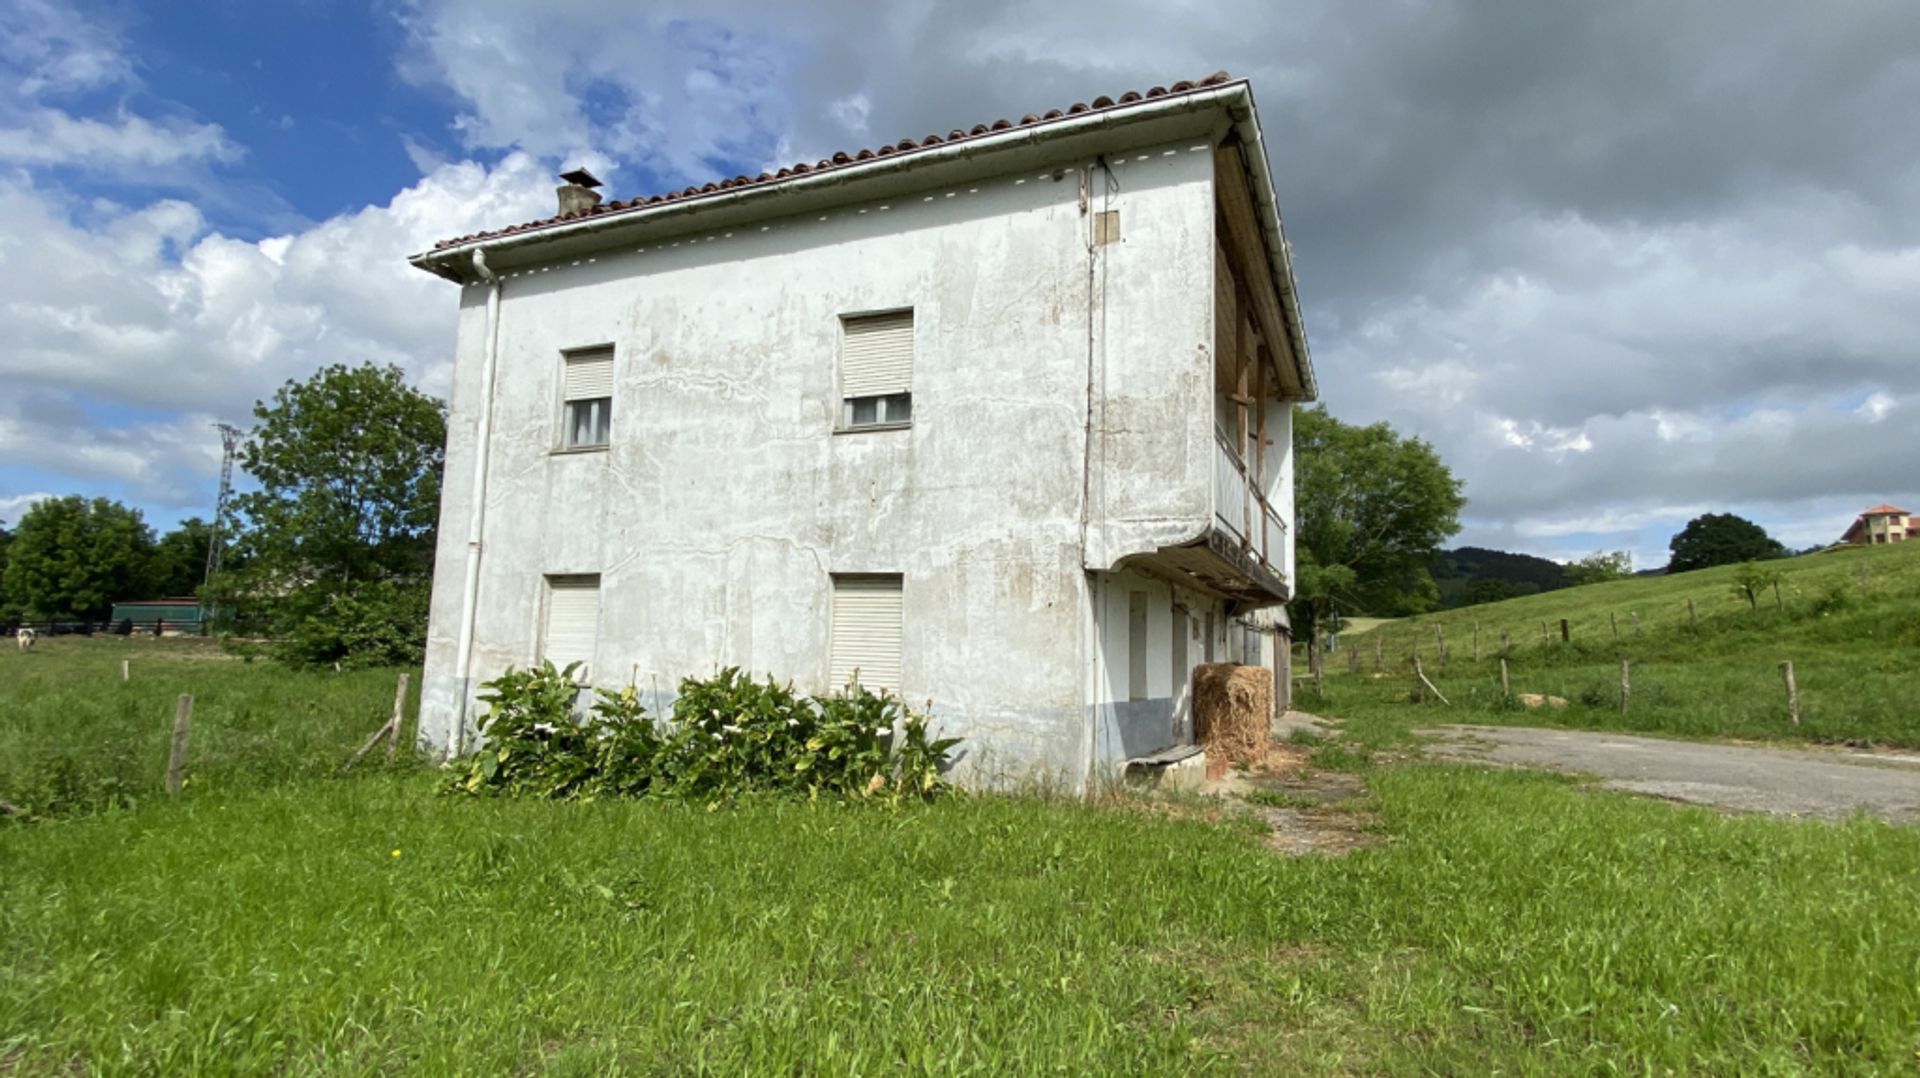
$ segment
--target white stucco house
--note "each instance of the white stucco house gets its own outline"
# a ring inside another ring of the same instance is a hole
[[[512,665],[581,660],[593,685],[635,685],[661,710],[681,677],[733,665],[826,693],[853,673],[931,711],[942,734],[962,737],[954,777],[977,786],[1042,780],[1076,789],[1138,757],[1190,741],[1189,671],[1206,660],[1276,663],[1285,685],[1285,602],[1294,573],[1291,405],[1317,392],[1251,87],[1223,74],[1181,83],[652,197],[601,202],[587,173],[568,173],[558,216],[445,242],[411,261],[461,286],[447,463],[421,717],[422,738],[444,753],[473,747],[479,685]]]

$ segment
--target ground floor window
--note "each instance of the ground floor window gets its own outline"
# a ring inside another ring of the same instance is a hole
[[[902,577],[897,574],[834,574],[830,640],[830,685],[836,692],[857,678],[867,688],[901,691],[902,621]]]
[[[600,577],[595,575],[554,575],[546,577],[545,614],[539,656],[563,670],[570,663],[581,663],[574,677],[583,683],[589,679],[596,642],[600,601]]]

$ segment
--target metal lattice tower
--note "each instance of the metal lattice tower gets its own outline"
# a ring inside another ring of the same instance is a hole
[[[215,511],[210,530],[209,546],[203,584],[221,569],[224,544],[223,539],[224,522],[231,491],[231,478],[236,451],[243,433],[236,427],[222,422],[213,425],[220,434],[223,447],[223,457]]]

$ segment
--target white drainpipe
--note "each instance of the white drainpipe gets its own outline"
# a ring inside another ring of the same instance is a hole
[[[460,688],[448,749],[449,759],[464,755],[472,679],[471,662],[479,590],[483,527],[486,507],[490,433],[497,359],[502,280],[486,266],[485,251],[476,249],[471,253],[474,271],[488,284],[482,392],[475,442],[475,460],[464,588],[455,664]]]

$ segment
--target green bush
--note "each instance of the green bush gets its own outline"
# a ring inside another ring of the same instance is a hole
[[[349,583],[315,583],[282,599],[276,625],[270,627],[280,638],[274,648],[275,657],[294,666],[322,666],[337,663],[346,668],[418,665],[423,657],[430,591],[426,582],[373,581]]]
[[[489,711],[479,724],[486,743],[448,787],[453,791],[585,800],[601,796],[648,796],[717,802],[750,793],[845,797],[929,798],[948,789],[940,776],[956,739],[929,739],[927,717],[904,708],[897,698],[854,684],[846,692],[818,698],[803,697],[770,679],[759,683],[730,667],[707,679],[683,679],[668,722],[662,725],[646,714],[634,689],[598,690],[585,718],[575,712],[581,690],[566,671],[545,663],[533,670],[511,669],[484,687]]]

